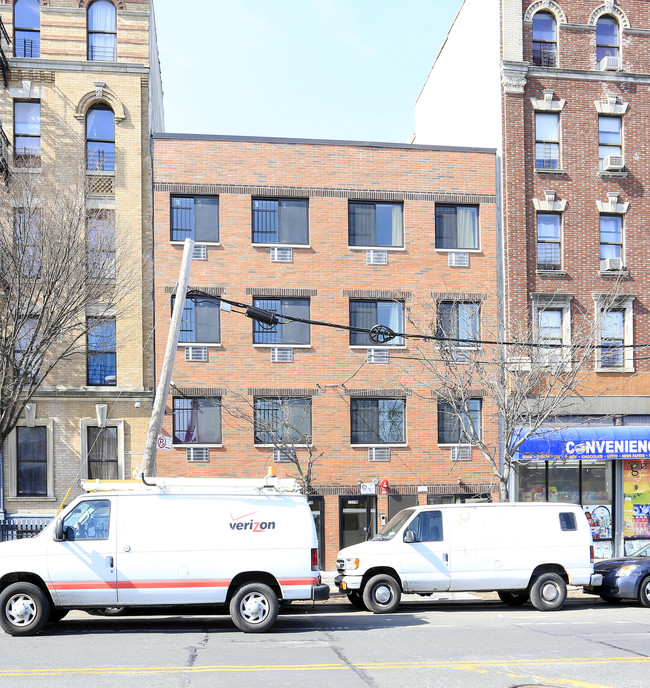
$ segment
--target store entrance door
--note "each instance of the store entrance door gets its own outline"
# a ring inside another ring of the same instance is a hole
[[[362,542],[376,534],[376,518],[377,514],[376,501],[376,495],[360,495],[351,497],[346,496],[340,497],[339,529],[340,533],[340,549],[349,546]]]

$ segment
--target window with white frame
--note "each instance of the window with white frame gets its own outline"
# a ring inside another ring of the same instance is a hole
[[[619,25],[616,19],[609,15],[603,15],[598,20],[596,26],[596,58],[599,65],[605,57],[619,58]]]
[[[470,443],[473,438],[480,438],[482,432],[481,427],[482,399],[476,398],[452,402],[438,401],[438,445]]]
[[[532,25],[532,42],[533,62],[534,66],[553,67],[557,66],[557,47],[556,20],[553,14],[549,12],[542,11],[536,13],[533,18]]]
[[[47,480],[48,472],[48,428],[44,426],[27,427],[19,425],[16,429],[16,453],[15,457],[16,469],[16,496],[22,497],[27,496],[46,496],[48,492]]]
[[[352,398],[350,402],[351,434],[351,445],[404,444],[406,440],[405,413],[406,399],[384,398]]]
[[[537,169],[559,169],[560,165],[560,117],[559,113],[535,112],[535,157]]]
[[[610,294],[594,295],[596,307],[598,338],[598,344],[596,352],[596,369],[601,370],[616,370],[624,372],[632,372],[634,368],[634,356],[633,343],[634,339],[633,326],[633,296],[613,296]]]
[[[14,164],[18,167],[31,167],[40,166],[41,160],[41,101],[21,101],[15,100],[14,105]]]
[[[253,343],[257,345],[265,345],[304,346],[310,344],[310,327],[308,323],[294,321],[279,317],[280,322],[274,325],[270,325],[254,320],[253,325]],[[310,319],[310,303],[309,299],[289,297],[285,298],[254,298],[254,307],[278,314],[304,319]]]
[[[571,304],[572,296],[568,294],[551,293],[549,294],[534,294],[532,304],[535,341],[539,346],[533,350],[532,357],[543,364],[562,361],[570,362],[571,327]]]
[[[351,328],[359,328],[350,330],[350,346],[376,347],[378,343],[373,343],[368,332],[377,325],[386,326],[396,333],[404,332],[404,303],[400,301],[365,299],[351,299],[349,304],[350,322]],[[384,346],[404,346],[404,337],[397,337],[380,345]]]
[[[221,403],[221,397],[181,397],[175,396],[172,401],[173,405],[173,443],[181,445],[221,445],[222,441]]]
[[[87,21],[88,61],[113,61],[117,60],[116,49],[116,9],[114,4],[107,0],[97,0],[88,6]]]
[[[450,340],[449,344],[453,347],[476,347],[476,342],[480,337],[480,303],[463,301],[442,301],[437,303],[436,312],[436,320],[437,324],[436,335],[441,338]]]
[[[308,397],[255,397],[254,402],[254,444],[259,445],[310,445],[312,441],[312,399]]]
[[[478,206],[471,206],[440,204],[436,204],[435,211],[435,243],[436,249],[463,250],[475,250],[479,248],[478,218]]]
[[[401,203],[378,202],[368,202],[350,201],[348,209],[349,221],[349,245],[357,247],[403,247],[403,209]]]
[[[600,257],[601,261],[608,259],[619,259],[623,265],[623,215],[600,215]]]
[[[183,241],[187,238],[191,238],[197,242],[219,243],[219,200],[217,196],[190,196],[171,196],[171,241]]]
[[[275,244],[308,245],[309,241],[308,222],[308,199],[252,199],[252,243],[257,244]]]
[[[560,270],[562,266],[561,235],[561,215],[558,213],[540,213],[537,214],[537,269],[545,271]]]
[[[89,425],[86,429],[87,435],[87,457],[88,479],[119,480],[118,428],[114,426],[97,427]]]
[[[609,156],[622,156],[622,118],[617,116],[603,115],[599,115],[598,119],[599,129],[599,160],[602,161]]]
[[[188,294],[185,298],[179,335],[179,343],[220,344],[220,300],[215,297],[193,294]],[[174,306],[175,296],[172,300],[172,312]]]

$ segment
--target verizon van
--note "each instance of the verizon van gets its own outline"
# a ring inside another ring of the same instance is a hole
[[[568,504],[538,504],[504,503],[468,505],[464,504],[408,508],[401,511],[371,540],[341,550],[338,555],[336,583],[355,606],[363,606],[376,613],[390,612],[399,605],[402,593],[428,594],[440,591],[497,591],[502,601],[510,605],[521,605],[530,600],[538,610],[556,610],[563,606],[567,593],[567,584],[583,585],[593,581],[593,547],[590,529],[580,506]]]
[[[156,480],[155,487],[136,483],[85,483],[84,488],[92,491],[79,497],[36,538],[0,543],[0,627],[11,635],[32,635],[41,630],[46,622],[59,620],[71,609],[174,605],[228,605],[233,622],[244,632],[266,632],[276,620],[280,600],[321,600],[329,598],[329,587],[321,583],[317,563],[317,540],[313,518],[305,496],[295,493],[295,481],[267,478],[263,480]]]

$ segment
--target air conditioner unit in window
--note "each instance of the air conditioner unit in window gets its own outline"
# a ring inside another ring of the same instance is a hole
[[[456,445],[451,447],[451,461],[470,461],[472,458],[472,445]]]
[[[270,258],[271,262],[282,262],[289,263],[293,262],[293,249],[285,247],[271,247],[270,252]]]
[[[208,351],[207,347],[203,346],[186,346],[185,349],[185,360],[191,362],[204,362],[208,361]]]
[[[620,71],[620,58],[617,56],[606,56],[602,58],[599,64],[600,71]]]
[[[272,455],[273,461],[277,463],[288,463],[296,461],[296,453],[295,448],[291,447],[274,447]]]
[[[623,156],[619,155],[609,155],[604,158],[603,163],[603,171],[621,171],[624,166],[624,160]]]
[[[623,269],[623,263],[621,258],[607,258],[600,261],[600,272],[609,271],[619,271]]]
[[[388,349],[367,349],[367,363],[382,364],[388,364],[390,360],[390,353]]]
[[[462,364],[470,362],[471,358],[471,349],[456,346],[452,350],[452,358],[454,362]]]
[[[292,363],[294,359],[293,348],[286,348],[271,348],[271,361],[275,363]]]
[[[206,447],[186,447],[186,457],[188,462],[209,462],[209,449]]]
[[[371,250],[366,250],[366,264],[371,265],[388,265],[388,251],[382,250]]]
[[[207,260],[207,247],[204,245],[195,245],[193,249],[192,260]]]
[[[448,267],[470,267],[470,256],[469,252],[450,252],[448,255]]]
[[[390,461],[391,457],[391,447],[368,447],[368,460],[372,462],[385,462]]]
[[[555,352],[548,352],[540,354],[539,359],[539,364],[544,367],[553,367],[559,365],[562,361],[561,353],[559,351]]]

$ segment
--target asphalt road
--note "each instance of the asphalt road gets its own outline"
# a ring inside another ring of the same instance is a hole
[[[530,685],[569,688],[650,688],[650,610],[636,605],[609,606],[596,599],[573,596],[561,612],[541,613],[528,606],[515,610],[486,595],[480,598],[467,595],[455,600],[406,601],[394,614],[380,615],[357,611],[340,597],[311,607],[293,605],[282,613],[270,634],[243,634],[235,628],[226,613],[194,616],[169,613],[153,616],[99,617],[76,611],[37,637],[14,638],[0,633],[0,687],[55,686],[94,688],[136,685],[140,688],[194,687],[303,686],[310,688],[408,686],[414,688],[507,688]]]

